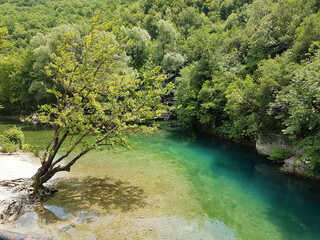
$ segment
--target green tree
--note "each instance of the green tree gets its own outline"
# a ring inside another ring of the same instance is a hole
[[[201,59],[206,59],[211,58],[209,57],[213,55],[213,49],[215,45],[215,44],[218,40],[217,34],[212,34],[210,33],[211,29],[210,26],[205,25],[198,29],[194,29],[190,31],[190,33],[184,43],[181,47],[183,49],[183,53],[186,55],[188,60],[191,61],[198,61]]]
[[[176,78],[176,85],[177,85],[175,93],[175,100],[178,107],[176,111],[177,116],[179,120],[179,124],[183,127],[188,128],[192,127],[196,122],[197,116],[197,97],[198,91],[191,83],[196,66],[192,65],[183,68],[180,72],[181,76]]]
[[[231,133],[231,137],[238,138],[250,137],[254,137],[256,133],[258,126],[258,121],[259,101],[257,97],[257,90],[259,86],[255,83],[251,76],[247,75],[248,76],[244,79],[237,78],[235,81],[231,82],[227,89],[225,93],[227,100],[225,110],[228,114],[233,122],[233,127]]]
[[[138,68],[142,67],[145,62],[147,58],[146,50],[148,46],[151,39],[149,33],[145,30],[139,27],[133,27],[132,29],[122,26],[121,29],[124,35],[125,36],[132,41],[131,43],[126,45],[126,51],[128,55],[132,57],[133,65],[133,66]]]
[[[161,61],[166,53],[175,51],[177,47],[178,33],[171,22],[161,19],[157,24],[157,31],[158,35],[157,40],[158,41],[157,48],[157,52],[156,52],[158,56],[159,62]]]
[[[307,57],[306,53],[308,53],[308,51],[311,45],[314,41],[318,41],[320,36],[320,12],[316,13],[318,14],[313,14],[305,18],[303,22],[301,24],[296,30],[296,32],[294,44],[291,50],[294,60],[299,61],[303,60]]]
[[[5,28],[0,28],[0,53],[7,49],[11,46],[11,43],[7,40],[8,34],[8,30]]]
[[[64,35],[69,32],[74,32],[74,39],[71,40],[81,45],[81,35],[78,29],[81,27],[75,26],[65,24],[51,29],[48,34],[44,35],[41,33],[37,33],[30,41],[30,46],[34,49],[35,61],[34,66],[35,70],[39,71],[43,69],[53,58],[52,54],[56,52],[57,48],[61,43],[61,41]]]
[[[80,31],[83,27],[68,25],[65,24],[60,26],[53,28],[49,33],[45,35],[41,33],[37,33],[30,41],[30,45],[33,50],[33,54],[34,60],[33,69],[29,69],[30,73],[36,76],[29,84],[28,92],[32,95],[38,104],[42,104],[51,100],[52,100],[47,92],[46,94],[46,88],[51,87],[52,83],[48,76],[44,74],[43,70],[50,62],[54,60],[54,55],[57,51],[57,47],[61,44],[62,39],[64,35],[69,32],[74,32],[74,39],[70,39],[71,42],[76,42],[80,47],[81,43],[81,35]]]
[[[0,58],[1,57],[0,60],[0,66],[5,62],[3,58],[3,56],[1,56],[1,54],[2,53],[12,44],[5,39],[7,39],[8,31],[6,28],[0,28]],[[3,107],[0,103],[0,109],[4,108]],[[1,83],[1,79],[0,81]],[[0,90],[1,92],[1,88]]]
[[[11,54],[8,56],[3,56],[0,60],[0,102],[6,107],[0,110],[0,114],[4,115],[25,114],[30,114],[30,111],[35,110],[37,106],[37,102],[33,95],[29,94],[28,90],[31,83],[34,79],[31,73],[33,61],[32,56],[32,52],[23,50],[21,50],[17,53]]]
[[[207,17],[206,17],[204,13],[201,14],[196,8],[192,7],[187,7],[182,10],[175,18],[174,16],[174,21],[179,27],[180,33],[184,35],[187,35],[191,29],[199,29],[202,25],[206,25],[211,23]]]
[[[282,120],[285,127],[286,128],[282,131],[292,137],[300,149],[302,149],[300,160],[309,165],[312,174],[320,174],[320,117],[320,80],[320,52],[318,49],[311,59],[303,63],[303,67],[299,68],[295,73],[295,77],[293,78],[291,83],[278,94],[276,101],[272,106],[274,111],[278,111],[278,119]]]
[[[236,80],[237,78],[235,74],[228,72],[222,74],[217,72],[213,76],[211,81],[207,81],[203,84],[198,96],[199,107],[198,114],[198,118],[200,123],[205,126],[205,128],[213,132],[218,131],[218,127],[222,125],[224,121],[229,121],[229,116],[224,110],[226,106],[227,100],[225,93],[228,87],[231,82]]]
[[[161,103],[161,96],[169,93],[172,88],[172,84],[164,85],[165,76],[158,73],[159,68],[146,70],[140,79],[131,71],[123,72],[124,62],[118,60],[123,53],[123,49],[113,34],[106,31],[106,24],[96,25],[97,18],[95,18],[89,35],[83,37],[83,44],[81,48],[81,54],[77,54],[78,44],[69,40],[74,38],[74,33],[67,33],[62,39],[62,43],[57,49],[57,54],[54,60],[47,69],[47,73],[52,79],[54,86],[48,91],[56,97],[56,103],[51,105],[42,105],[39,111],[38,119],[42,123],[52,126],[55,134],[43,153],[40,157],[42,165],[32,179],[32,184],[36,189],[46,182],[59,171],[69,171],[78,159],[93,149],[103,146],[130,146],[124,136],[131,131],[149,133],[155,130],[155,126],[147,124],[147,121],[157,118],[166,111],[166,107]],[[65,151],[58,158],[57,154],[62,144],[68,139],[70,140]],[[77,146],[85,141],[82,150],[71,156]]]
[[[185,58],[179,53],[174,52],[170,52],[166,54],[165,54],[161,63],[162,68],[166,71],[172,73],[176,73],[182,67],[185,62]]]

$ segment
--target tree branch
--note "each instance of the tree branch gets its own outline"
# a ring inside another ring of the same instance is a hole
[[[57,130],[57,128],[54,129],[55,133],[54,136],[50,142],[48,144],[45,150],[45,154],[44,152],[42,160],[42,166],[45,161],[48,155],[49,149],[53,143],[54,142],[55,142],[58,137],[60,133],[61,129]]]
[[[56,164],[60,162],[65,158],[69,156],[71,152],[75,149],[75,147],[81,143],[84,138],[90,134],[93,130],[91,130],[87,132],[80,137],[67,152],[62,156],[51,164],[51,166],[49,170],[53,169],[53,168]]]
[[[100,143],[109,137],[109,134],[105,134],[103,137],[95,141],[90,147],[86,149],[81,152],[76,156],[66,165],[62,167],[60,165],[52,169],[52,171],[56,173],[56,172],[63,171],[70,171],[70,168],[74,165],[77,160],[87,153],[93,149],[97,146],[99,146],[99,142]],[[109,145],[111,145],[110,143]]]

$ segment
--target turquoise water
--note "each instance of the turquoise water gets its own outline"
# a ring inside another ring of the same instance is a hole
[[[276,168],[267,163],[265,159],[260,157],[255,153],[243,147],[208,136],[198,136],[194,139],[187,139],[185,134],[171,132],[164,140],[160,141],[159,146],[164,151],[168,151],[178,156],[181,165],[187,166],[187,176],[197,190],[195,194],[199,195],[199,200],[205,211],[211,217],[222,221],[230,228],[236,230],[237,236],[243,239],[319,239],[320,233],[320,190],[312,183],[296,179],[279,173]]]
[[[121,239],[125,236],[130,239],[239,239],[248,240],[303,239],[314,240],[320,237],[320,192],[315,183],[296,179],[279,173],[275,167],[249,149],[208,136],[190,136],[175,129],[161,130],[148,138],[141,136],[131,139],[137,143],[132,150],[120,149],[116,152],[107,149],[90,153],[78,162],[69,174],[60,174],[56,181],[56,185],[60,191],[33,212],[37,217],[31,228],[23,223],[22,218],[9,228],[15,230],[20,229],[24,232],[62,239],[75,238],[82,235],[84,239]],[[41,146],[50,135],[50,130],[35,131],[35,129],[25,128],[26,140],[33,145]],[[9,126],[2,123],[1,128]]]
[[[318,189],[314,188],[308,182],[296,181],[292,178],[278,173],[276,169],[272,168],[254,153],[238,146],[215,139],[206,138],[202,137],[190,146],[193,150],[204,154],[203,160],[205,169],[210,169],[209,176],[217,181],[212,180],[211,185],[203,186],[200,180],[194,179],[193,181],[204,189],[203,191],[214,195],[218,192],[223,195],[222,199],[227,201],[225,202],[219,200],[217,204],[212,204],[208,201],[204,201],[209,216],[217,217],[232,227],[236,229],[240,226],[248,229],[243,231],[244,239],[253,239],[255,235],[258,239],[315,239],[319,238],[320,234],[319,228],[320,224],[320,198]],[[216,205],[224,205],[228,210],[216,210]],[[238,223],[243,221],[243,225]],[[217,191],[214,191],[216,185]]]

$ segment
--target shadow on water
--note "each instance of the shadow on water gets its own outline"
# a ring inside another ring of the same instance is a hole
[[[114,180],[108,177],[102,178],[87,177],[83,179],[73,178],[61,181],[56,186],[59,190],[54,197],[45,202],[44,205],[51,206],[62,206],[65,210],[66,214],[70,214],[74,215],[82,210],[91,210],[92,207],[96,207],[107,212],[111,212],[113,210],[119,210],[122,212],[128,212],[138,208],[144,207],[146,204],[144,200],[144,191],[139,187],[130,185],[129,183],[118,180]]]

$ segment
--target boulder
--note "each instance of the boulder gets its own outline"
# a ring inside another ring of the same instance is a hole
[[[294,156],[290,158],[285,160],[284,163],[284,164],[280,169],[280,171],[286,173],[290,174],[303,175],[303,176],[306,175],[306,172],[308,168],[306,164],[301,162],[296,162],[297,158],[298,157]]]
[[[292,141],[285,135],[279,134],[272,134],[270,135],[259,135],[256,141],[256,149],[259,154],[267,156],[268,155],[272,152],[274,148],[280,148],[292,150],[294,149]]]

